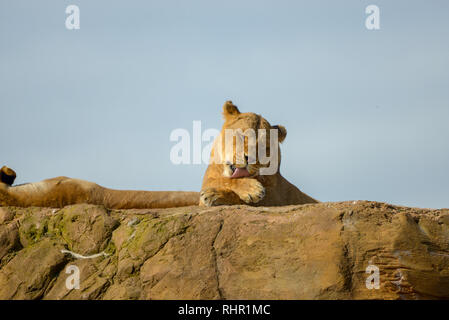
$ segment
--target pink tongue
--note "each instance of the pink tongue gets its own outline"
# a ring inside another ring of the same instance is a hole
[[[245,168],[236,168],[231,177],[232,178],[248,177],[250,175],[247,169]]]

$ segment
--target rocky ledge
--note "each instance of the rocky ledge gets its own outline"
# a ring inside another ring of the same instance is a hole
[[[270,208],[241,206],[227,206],[211,208],[189,207],[168,209],[138,210],[107,210],[101,206],[83,205],[68,206],[62,209],[0,207],[0,299],[438,299],[449,298],[449,209],[431,210],[408,208],[367,201],[356,201]]]

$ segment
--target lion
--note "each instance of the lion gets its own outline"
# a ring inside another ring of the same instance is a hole
[[[200,206],[232,205],[243,204],[254,206],[278,206],[317,203],[318,201],[302,192],[295,186],[286,180],[279,172],[280,164],[280,148],[277,142],[271,151],[271,144],[265,143],[266,154],[278,153],[275,172],[263,175],[259,172],[268,165],[261,162],[257,153],[251,161],[249,152],[251,143],[246,135],[241,137],[243,146],[241,161],[238,161],[237,136],[231,141],[232,153],[230,157],[226,157],[226,130],[245,132],[249,129],[256,133],[261,131],[267,132],[266,136],[259,136],[255,138],[256,148],[260,145],[260,139],[269,139],[270,131],[277,130],[278,143],[283,142],[287,134],[285,127],[278,125],[271,126],[269,122],[260,115],[253,113],[241,113],[238,108],[231,101],[227,101],[223,107],[224,124],[220,133],[213,144],[209,165],[204,176],[200,196]]]
[[[58,177],[34,183],[12,186],[17,174],[10,168],[3,166],[0,170],[0,206],[8,206],[29,207],[33,206],[42,207],[61,208],[68,205],[83,203],[102,205],[107,208],[112,209],[135,209],[179,207],[197,205],[199,200],[199,192],[177,191],[145,191],[123,190],[116,190],[103,187],[95,183],[83,180],[64,177]]]
[[[262,170],[272,164],[262,163],[261,159],[257,156],[249,161],[248,156],[251,150],[251,141],[246,137],[236,136],[233,140],[231,156],[226,158],[226,144],[220,143],[225,137],[225,129],[245,131],[251,129],[258,133],[262,129],[269,131],[265,137],[269,139],[271,130],[276,130],[279,142],[284,140],[287,132],[283,126],[272,126],[262,116],[252,113],[241,113],[231,101],[227,101],[223,107],[224,124],[220,135],[215,139],[211,153],[211,161],[204,175],[201,192],[179,191],[142,191],[109,189],[92,182],[65,177],[58,177],[34,183],[13,186],[16,176],[15,171],[5,166],[0,169],[0,206],[37,207],[61,208],[68,205],[83,203],[98,205],[111,209],[131,209],[164,208],[191,206],[211,206],[244,204],[254,206],[277,206],[312,203],[319,202],[302,192],[296,187],[281,176],[279,171],[280,161],[280,149],[278,145],[271,151],[271,145],[266,148],[267,154],[279,154],[274,172],[266,175],[261,174]],[[239,162],[239,152],[236,141],[240,138],[244,140],[244,160]],[[256,147],[261,145],[260,137],[255,141]]]

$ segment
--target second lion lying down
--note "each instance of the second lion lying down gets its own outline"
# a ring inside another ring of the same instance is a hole
[[[204,175],[201,192],[163,191],[129,191],[108,189],[91,182],[64,177],[59,177],[28,184],[12,186],[16,176],[14,171],[6,167],[0,169],[0,205],[26,207],[33,206],[58,208],[73,204],[84,203],[103,205],[107,208],[114,209],[147,208],[164,208],[194,205],[207,206],[245,204],[256,206],[278,206],[311,203],[319,202],[301,191],[282,176],[279,171],[280,163],[280,149],[277,143],[274,150],[270,150],[270,143],[266,147],[266,153],[271,155],[277,151],[278,158],[274,172],[269,174],[260,174],[269,165],[260,160],[258,156],[251,159],[249,139],[243,138],[244,146],[243,153],[239,154],[235,142],[237,138],[233,138],[232,154],[226,157],[225,143],[219,143],[224,139],[226,130],[238,130],[244,132],[250,129],[256,132],[263,131],[277,130],[278,141],[282,142],[286,136],[286,129],[281,126],[271,126],[268,121],[261,116],[254,113],[241,113],[231,101],[227,101],[223,107],[224,124],[220,134],[215,141],[211,153],[211,161]],[[258,137],[256,143],[258,148],[261,142]]]

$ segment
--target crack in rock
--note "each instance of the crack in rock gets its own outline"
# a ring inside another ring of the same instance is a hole
[[[217,233],[214,238],[212,242],[211,247],[214,265],[217,285],[217,289],[219,296],[220,301],[221,300],[225,300],[224,296],[220,283],[220,272],[218,266],[217,258],[217,254],[215,246],[215,242],[223,228],[224,222],[224,220],[221,220],[220,223]]]

